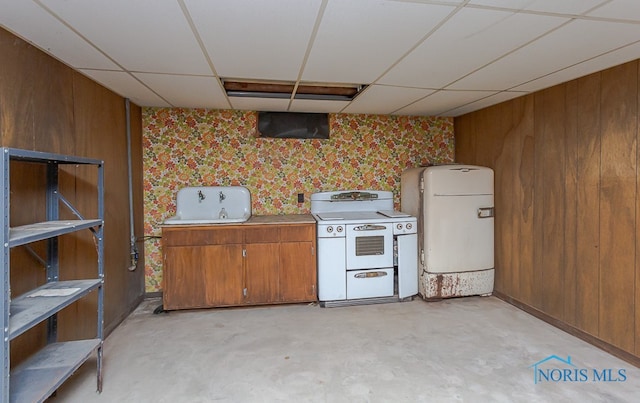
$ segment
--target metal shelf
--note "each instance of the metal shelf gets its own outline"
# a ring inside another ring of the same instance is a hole
[[[88,280],[81,280],[50,282],[30,291],[11,301],[10,312],[10,319],[9,338],[11,340],[23,333],[27,330],[83,297],[103,284],[102,279],[92,279]]]
[[[86,229],[99,226],[103,224],[102,220],[98,219],[90,220],[67,220],[49,221],[31,224],[10,228],[9,243],[9,247],[13,247],[26,244],[37,241]]]
[[[104,164],[102,160],[2,147],[0,154],[0,274],[0,285],[2,292],[0,303],[0,328],[3,333],[3,347],[0,351],[0,402],[45,401],[95,350],[97,369],[97,388],[99,393],[102,389],[102,368],[104,281]],[[10,172],[12,160],[46,166],[46,186],[45,193],[46,221],[14,227],[10,225],[10,203],[11,199]],[[60,281],[60,263],[58,247],[59,236],[82,230],[90,230],[94,238],[96,250],[96,272],[87,279]],[[47,283],[12,300],[10,284],[10,248],[46,240],[46,256],[42,259],[31,250],[32,254],[46,267]],[[97,207],[92,219],[86,219],[59,191],[59,166],[68,164],[91,165],[97,169],[95,192]],[[57,312],[93,292],[97,292],[97,325],[95,338],[57,343]],[[15,368],[10,369],[10,341],[43,321],[47,321],[46,338],[47,345]],[[77,219],[73,220],[60,220],[60,206],[66,206]]]
[[[89,339],[84,340],[50,344],[41,350],[11,371],[10,384],[10,402],[42,402],[60,387],[64,381],[80,367],[91,355],[95,351],[102,346],[102,339]]]
[[[10,159],[28,162],[43,163],[66,164],[75,164],[102,165],[105,161],[95,159],[52,153],[36,151],[11,148],[3,148],[3,151]]]

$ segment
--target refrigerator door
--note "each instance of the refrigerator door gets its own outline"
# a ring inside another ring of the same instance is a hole
[[[421,188],[420,184],[425,167],[420,167],[418,168],[410,168],[404,171],[401,176],[401,211],[416,217],[420,220],[421,218]]]
[[[425,249],[426,271],[432,273],[456,273],[490,269],[494,268],[494,219],[493,172],[490,168],[467,166],[440,166],[428,168],[425,172],[424,211],[423,229],[425,237],[424,245]]]

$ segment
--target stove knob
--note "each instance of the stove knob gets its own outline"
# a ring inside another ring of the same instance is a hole
[[[396,226],[398,230],[402,230],[403,226],[400,222],[399,224],[396,225],[398,226]]]
[[[343,227],[342,226],[338,226],[337,228],[337,232],[341,233],[343,231]]]
[[[333,232],[333,228],[332,226],[328,226],[326,230],[327,230],[328,233],[332,233]]]
[[[407,222],[406,227],[408,230],[412,229],[412,223],[408,223]]]

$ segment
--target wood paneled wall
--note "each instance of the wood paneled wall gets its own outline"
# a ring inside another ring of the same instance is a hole
[[[640,255],[640,167],[638,144],[639,92],[639,61],[634,61],[460,117],[455,119],[456,162],[489,166],[495,170],[496,244],[496,292],[503,298],[533,312],[559,326],[633,361],[640,356]]]
[[[3,146],[97,158],[105,161],[105,329],[107,333],[120,323],[142,298],[144,291],[144,261],[142,255],[136,271],[129,271],[130,261],[125,100],[4,30],[0,29],[0,139]],[[12,163],[11,224],[17,225],[44,220],[44,168],[26,163]],[[89,231],[61,237],[61,279],[95,277],[96,255],[93,239]],[[91,167],[68,166],[60,176],[61,193],[88,218],[96,213],[96,169]],[[95,336],[96,300],[95,295],[66,309],[59,316],[59,339],[68,339]],[[141,131],[141,109],[132,104],[131,117],[135,219],[136,237],[143,237]],[[22,247],[12,249],[11,288],[14,297],[44,281],[44,270]],[[29,332],[12,342],[12,365],[42,341],[42,328]],[[44,244],[34,246],[44,255]],[[138,244],[139,251],[143,251],[143,244]]]

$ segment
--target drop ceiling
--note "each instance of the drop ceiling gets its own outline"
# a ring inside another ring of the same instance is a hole
[[[0,25],[104,86],[142,106],[230,109],[269,111],[357,113],[434,116],[457,116],[635,59],[640,58],[640,0],[468,0],[464,1],[392,0],[0,0]],[[354,100],[278,99],[228,96],[223,89],[223,80],[286,81],[300,85],[317,83],[367,86]]]

